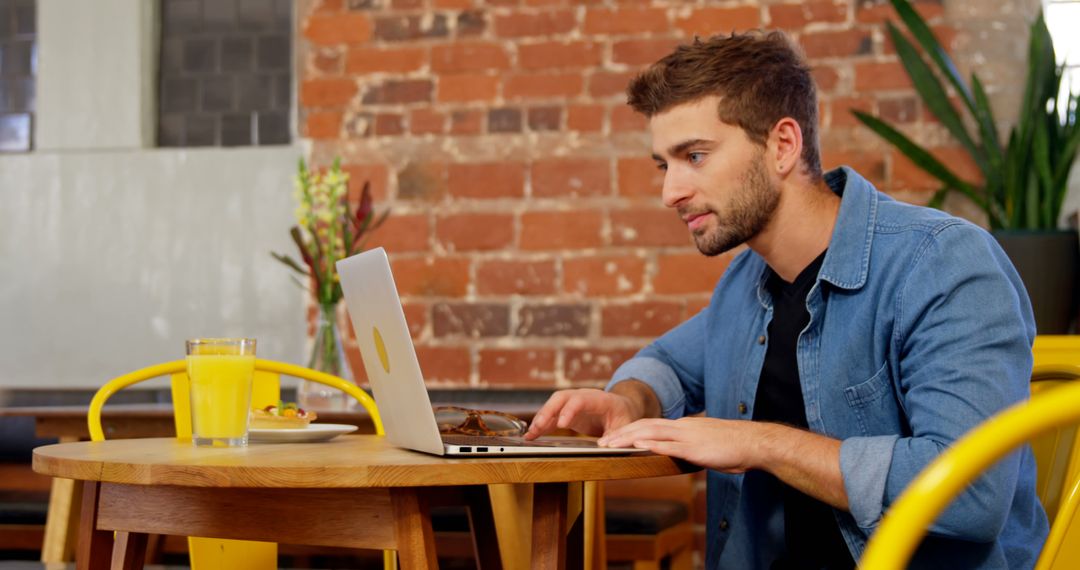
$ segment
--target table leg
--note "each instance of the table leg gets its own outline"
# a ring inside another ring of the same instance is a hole
[[[97,518],[101,483],[94,481],[84,481],[82,485],[82,494],[81,517],[79,528],[79,539],[76,560],[76,570],[105,570],[110,568],[113,532],[97,529]]]
[[[113,549],[111,570],[142,570],[146,559],[148,535],[144,533],[122,532],[117,530]]]
[[[585,565],[591,570],[602,570],[607,569],[606,548],[605,510],[603,485],[602,481],[584,482],[584,504],[585,514],[583,515],[585,527]]]
[[[531,552],[533,489],[532,483],[521,483],[517,484],[493,484],[488,486],[490,499],[500,548],[501,561],[505,570],[531,570],[529,557]]]
[[[81,486],[71,479],[53,478],[51,487],[41,555],[41,562],[54,563],[71,561],[74,557],[78,532],[79,512],[78,508],[81,502]],[[59,437],[59,443],[64,443],[78,441],[78,437],[70,436]]]
[[[79,517],[79,505],[81,498],[81,486],[74,480],[62,478],[54,478],[52,482],[41,554],[41,562],[56,563],[71,561],[74,557]]]
[[[566,570],[567,494],[567,483],[543,483],[534,485],[532,553],[531,558],[533,568],[539,570]]]
[[[438,568],[435,550],[434,534],[431,526],[430,511],[426,500],[417,488],[396,488],[391,490],[391,499],[394,516],[395,533],[400,561],[403,568],[422,570]]]
[[[464,493],[467,504],[474,550],[478,564],[479,570],[502,570],[502,562],[500,556],[500,544],[497,536],[494,518],[492,512],[492,503],[487,486],[474,486],[465,488]]]

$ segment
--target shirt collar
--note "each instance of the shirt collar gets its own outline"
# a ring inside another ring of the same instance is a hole
[[[841,205],[825,259],[818,277],[842,289],[859,289],[866,283],[869,269],[869,262],[879,201],[882,197],[867,180],[847,166],[831,170],[823,176],[826,184],[841,197]]]
[[[824,180],[831,190],[841,197],[841,205],[831,238],[817,279],[827,281],[838,288],[855,290],[860,288],[866,283],[869,267],[869,259],[876,220],[878,204],[883,197],[868,181],[851,168],[843,166],[825,173]],[[761,265],[756,290],[758,301],[765,310],[772,306],[771,296],[766,287],[768,277],[772,271],[760,256],[751,250],[752,254]]]

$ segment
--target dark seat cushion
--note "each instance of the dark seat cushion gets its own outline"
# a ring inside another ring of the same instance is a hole
[[[0,494],[0,524],[44,524],[48,510],[48,492],[2,490]]]
[[[36,447],[56,443],[57,438],[38,438],[35,434],[35,421],[34,417],[14,416],[0,417],[0,461],[18,463],[29,463],[32,458],[32,450]]]
[[[433,530],[437,532],[470,532],[470,527],[466,508],[462,506],[451,506],[449,507],[432,507],[430,512]]]
[[[685,504],[677,501],[639,498],[606,498],[605,503],[605,525],[607,534],[655,534],[688,519],[689,511]]]

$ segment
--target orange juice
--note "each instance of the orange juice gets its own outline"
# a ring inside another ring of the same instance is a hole
[[[187,368],[190,381],[193,439],[197,445],[245,445],[247,440],[248,418],[251,396],[251,389],[255,358],[254,354],[189,354],[187,358]]]

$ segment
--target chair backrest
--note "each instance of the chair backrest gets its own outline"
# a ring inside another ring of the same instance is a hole
[[[1069,492],[1062,503],[1053,522],[1051,530],[1037,564],[1034,570],[1074,570],[1080,567],[1080,521],[1076,517],[1080,501],[1080,479],[1075,479]]]
[[[1040,334],[1035,337],[1032,349],[1035,369],[1045,364],[1061,364],[1080,365],[1080,335],[1046,335]]]
[[[1031,444],[1037,464],[1037,494],[1048,515],[1049,519],[1053,521],[1062,498],[1070,491],[1069,483],[1080,476],[1080,453],[1076,452],[1080,448],[1077,444],[1080,440],[1080,432],[1074,424],[1051,430],[1032,439]],[[1080,379],[1080,365],[1058,364],[1041,364],[1035,366],[1032,375],[1031,393],[1033,397]]]
[[[985,470],[1007,454],[1037,435],[1059,427],[1080,422],[1080,383],[1071,383],[1047,393],[1041,393],[1029,401],[1018,404],[995,415],[961,438],[927,467],[909,486],[885,515],[880,526],[871,538],[860,564],[864,570],[903,569],[929,526],[960,491]],[[1057,532],[1059,523],[1071,524],[1071,515],[1065,520],[1065,511],[1075,512],[1076,506],[1070,503],[1075,497],[1070,497],[1056,518],[1051,533]],[[1042,556],[1057,556],[1048,541]]]
[[[644,479],[633,479],[606,481],[603,488],[605,498],[626,498],[633,499],[642,498],[666,500],[686,504],[688,509],[692,506],[695,494],[697,473],[677,475]]]
[[[170,378],[176,432],[178,439],[191,439],[190,403],[189,394],[190,387],[185,360],[178,360],[144,368],[110,380],[96,392],[91,402],[87,418],[91,441],[101,441],[105,439],[101,423],[101,409],[111,396],[123,388],[152,379],[166,376]],[[335,376],[296,365],[264,359],[256,359],[253,381],[252,407],[260,407],[277,403],[280,398],[280,375],[285,375],[329,385],[349,394],[362,405],[371,417],[377,434],[384,435],[382,422],[374,401],[368,394],[354,384]]]

